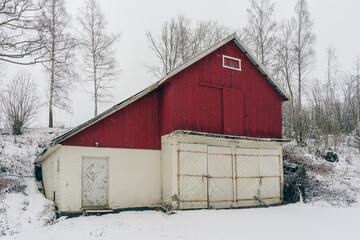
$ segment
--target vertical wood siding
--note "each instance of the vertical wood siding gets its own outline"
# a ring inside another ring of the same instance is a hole
[[[63,143],[64,145],[87,146],[94,146],[97,141],[99,147],[133,148],[146,149],[160,149],[160,137],[176,130],[185,130],[242,136],[269,138],[282,138],[281,103],[284,99],[267,80],[263,74],[254,66],[233,42],[229,42],[167,80],[158,88],[127,106],[67,139]],[[241,71],[223,68],[222,55],[233,57],[241,59]]]
[[[164,101],[171,101],[173,105],[161,104],[161,111],[166,114],[162,114],[161,135],[167,134],[178,129],[243,136],[267,138],[282,138],[281,102],[284,101],[282,97],[266,79],[264,75],[254,66],[233,42],[228,43],[166,81],[163,89],[168,90],[167,97]],[[222,55],[225,55],[241,59],[241,71],[234,70],[222,67]],[[221,116],[222,121],[218,121],[219,116]]]
[[[150,149],[160,149],[160,140],[158,128],[159,124],[158,111],[158,91],[153,91],[140,99],[96,123],[67,139],[62,143],[63,145],[84,146],[96,146],[96,142],[98,142],[98,147],[127,148]]]

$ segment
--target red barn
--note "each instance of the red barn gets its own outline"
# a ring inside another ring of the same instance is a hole
[[[90,209],[116,209],[138,207],[150,207],[160,205],[178,209],[193,208],[222,208],[248,206],[263,204],[279,204],[282,199],[282,184],[283,180],[281,147],[282,137],[281,103],[289,98],[287,94],[277,82],[243,44],[236,35],[232,35],[173,70],[161,80],[85,123],[54,139],[35,161],[42,163],[43,180],[46,197],[52,199],[61,212],[78,212]]]

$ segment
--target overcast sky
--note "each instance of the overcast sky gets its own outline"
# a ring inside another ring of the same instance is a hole
[[[211,19],[235,29],[242,27],[247,23],[247,9],[250,5],[248,0],[219,1],[209,0],[187,0],[177,1],[161,0],[139,1],[100,0],[101,7],[108,21],[108,31],[121,33],[120,41],[117,47],[116,58],[122,70],[113,93],[114,97],[112,103],[100,105],[100,112],[123,100],[155,82],[156,78],[143,67],[143,63],[152,63],[158,61],[149,48],[145,33],[150,30],[155,36],[159,34],[162,24],[166,21],[180,13],[185,14],[195,22],[199,20],[206,20]],[[360,34],[359,30],[360,16],[358,12],[360,8],[360,1],[354,0],[309,0],[308,3],[311,16],[314,23],[313,30],[317,37],[316,48],[316,66],[314,66],[313,75],[320,79],[324,77],[326,66],[326,55],[325,50],[331,43],[336,50],[342,70],[351,70],[354,58],[360,55]],[[73,127],[93,117],[93,102],[91,98],[82,92],[77,84],[71,96],[73,103],[73,114],[67,114],[56,110],[55,115],[55,125],[64,125],[68,127]],[[296,0],[274,0],[276,7],[275,12],[277,20],[293,17]],[[46,103],[45,96],[47,88],[46,77],[41,68],[35,66],[27,69],[37,81],[39,86],[39,92]],[[85,0],[67,0],[67,8],[72,17],[72,27],[77,28],[76,16],[79,8],[83,5]],[[41,107],[41,113],[34,125],[47,126],[47,106]],[[5,69],[6,81],[10,81],[19,68],[12,66]]]

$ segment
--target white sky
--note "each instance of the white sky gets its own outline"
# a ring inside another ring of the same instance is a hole
[[[145,33],[148,29],[156,36],[160,32],[162,24],[179,13],[184,13],[194,21],[212,19],[217,21],[234,29],[244,26],[247,22],[247,14],[246,10],[249,6],[248,0],[231,0],[225,1],[203,0],[187,0],[177,1],[161,0],[139,1],[99,0],[108,21],[108,32],[121,32],[121,38],[117,48],[116,57],[122,71],[113,93],[114,98],[112,103],[100,105],[100,112],[123,100],[156,81],[153,75],[147,72],[143,64],[156,62],[157,60],[149,48]],[[313,30],[317,36],[316,51],[316,66],[314,66],[313,75],[319,79],[324,78],[326,66],[326,55],[325,50],[331,43],[336,50],[342,70],[346,71],[352,69],[353,60],[356,56],[360,56],[360,34],[358,30],[358,24],[360,24],[360,16],[358,12],[360,8],[360,1],[352,0],[308,0],[309,9],[314,25]],[[57,111],[55,115],[55,125],[62,125],[73,127],[93,117],[93,100],[81,91],[81,87],[77,83],[71,96],[73,103],[73,114],[68,114]],[[27,68],[38,82],[39,92],[44,100],[44,106],[40,110],[40,115],[34,125],[46,126],[48,120],[45,96],[47,84],[46,76],[39,66]],[[275,13],[277,20],[288,18],[294,15],[294,7],[297,0],[274,0],[276,7]],[[76,15],[85,0],[67,0],[67,8],[72,17],[72,26],[76,29]],[[12,66],[5,69],[6,76],[5,83],[10,80],[20,67]]]

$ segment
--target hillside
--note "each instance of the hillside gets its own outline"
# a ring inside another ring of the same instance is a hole
[[[55,214],[53,207],[52,202],[44,198],[42,194],[38,191],[38,187],[35,182],[34,169],[34,161],[36,157],[46,145],[48,141],[66,130],[60,129],[37,128],[39,129],[25,129],[24,134],[20,136],[15,136],[9,135],[4,131],[0,131],[0,223],[0,234],[5,235],[16,233],[28,228],[40,227],[48,224],[54,221]]]
[[[351,136],[341,136],[336,150],[332,147],[327,146],[323,143],[310,140],[306,143],[306,146],[299,147],[293,142],[284,145],[283,151],[284,165],[284,173],[285,183],[288,183],[299,186],[300,189],[304,188],[303,196],[306,202],[318,205],[347,206],[358,206],[360,197],[360,156],[355,139]]]

